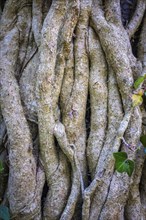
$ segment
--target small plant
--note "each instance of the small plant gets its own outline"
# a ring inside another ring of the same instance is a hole
[[[134,161],[129,159],[128,156],[129,155],[125,152],[115,152],[113,154],[115,161],[115,168],[117,171],[121,173],[125,172],[130,176],[131,176],[134,170],[134,165],[135,167]],[[146,89],[144,88],[142,88],[142,83],[143,85],[145,78],[146,80],[146,73],[145,75],[140,77],[135,81],[134,86],[135,91],[134,92],[132,95],[132,106],[135,107],[141,105],[143,102],[143,96],[146,92]],[[135,151],[139,150],[139,148],[135,146],[133,146],[127,143],[126,142],[124,138],[122,138],[123,142],[126,147],[127,148],[135,152]],[[144,136],[141,136],[140,141],[143,145],[144,147],[144,151],[146,154],[146,135],[142,135]]]
[[[118,153],[113,153],[113,155],[115,159],[115,168],[118,172],[122,173],[125,172],[130,176],[132,175],[134,168],[134,162],[133,160],[129,160],[126,152],[116,152]]]
[[[0,219],[5,220],[10,220],[10,216],[8,207],[4,206],[5,205],[0,205]]]
[[[135,80],[134,87],[135,90],[133,95],[132,93],[132,101],[133,107],[135,107],[141,105],[143,102],[143,96],[146,91],[145,91],[146,89],[144,88],[142,88],[142,83],[143,85],[145,78],[146,80],[146,74],[144,76],[140,76],[136,81]]]
[[[144,147],[144,151],[146,154],[146,135],[142,135],[144,136],[141,136],[140,140]]]
[[[139,77],[135,82],[134,84],[134,88],[137,89],[141,86],[146,78],[146,74],[144,74],[144,75]]]
[[[4,169],[2,161],[0,159],[0,173],[2,173]]]
[[[10,216],[8,207],[3,205],[0,205],[0,219],[5,220],[10,220]],[[0,175],[2,173],[4,169],[3,164],[3,163],[0,159]]]

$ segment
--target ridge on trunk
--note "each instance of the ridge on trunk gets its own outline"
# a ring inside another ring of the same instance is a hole
[[[8,207],[11,219],[18,220],[96,220],[146,220],[146,191],[145,170],[146,166],[144,150],[140,140],[141,135],[146,133],[145,81],[143,87],[143,105],[133,107],[132,95],[137,94],[138,90],[134,91],[134,83],[137,78],[146,74],[146,0],[35,0],[0,0],[0,7],[0,219],[2,207]],[[134,171],[130,177],[125,173],[120,173],[115,170],[115,161],[113,156],[114,152],[125,152],[129,159],[134,161]]]

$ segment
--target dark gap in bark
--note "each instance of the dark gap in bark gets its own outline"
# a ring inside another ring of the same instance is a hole
[[[111,182],[114,174],[114,171],[111,177],[110,182],[108,188],[106,197],[104,203],[103,203],[100,211],[99,218],[100,219],[101,214],[105,204],[106,204],[107,198],[108,200],[108,194],[109,196]]]
[[[35,158],[37,166],[38,168],[39,162],[39,157],[40,153],[39,146],[39,141],[38,130],[38,126],[37,128],[37,133],[35,138],[32,137],[33,141],[33,150],[32,150],[34,158]]]
[[[56,139],[56,137],[54,137],[54,139],[56,150],[58,161],[58,165],[59,167],[60,161],[60,157],[59,153],[61,150],[59,145]],[[58,169],[58,167],[56,168]]]
[[[81,198],[79,198],[78,202],[75,209],[75,213],[72,219],[73,220],[81,220],[82,218],[82,207],[81,209],[83,202]]]
[[[89,169],[89,165],[87,163],[87,179],[88,177],[87,182],[87,188],[89,186],[92,181],[91,174]]]
[[[109,125],[109,107],[108,103],[109,95],[109,67],[107,62],[107,113],[106,118],[107,122],[105,130],[106,132],[105,131],[105,136],[102,148],[100,152],[100,156],[102,151],[102,150],[104,146],[107,134]]]
[[[41,22],[44,22],[44,20],[52,4],[52,0],[43,0],[42,10],[43,16],[43,21]]]
[[[19,59],[17,62],[16,67],[16,72],[15,70],[16,74],[15,77],[16,75],[16,79],[18,83],[18,85],[20,80],[25,67],[27,66],[28,62],[29,61],[25,62],[27,55],[27,48],[25,54],[25,55],[23,59],[22,63],[19,63]],[[29,43],[29,39],[31,30],[30,28],[28,40],[27,47],[28,49]],[[20,43],[19,45],[19,50],[20,48]]]
[[[146,94],[144,92],[143,99],[143,103],[145,111],[146,111]],[[144,126],[146,126],[146,123],[144,123]],[[146,118],[146,117],[145,116],[145,118]]]
[[[48,8],[49,9],[52,3],[52,0],[43,0],[43,5],[46,4]]]
[[[31,52],[32,51],[33,51],[34,47],[34,44],[35,42],[32,30],[32,21],[33,17],[32,6],[31,4],[31,23],[30,28],[28,32],[28,35],[26,49],[25,54],[23,58],[23,60],[20,64],[17,60],[16,69],[16,78],[18,82],[18,85],[21,78],[23,72],[25,68],[29,62],[33,57],[35,53],[34,52],[32,56],[32,52],[31,55],[29,53],[29,58],[28,56],[28,49],[30,45],[33,45],[32,48]],[[21,46],[21,45],[19,42],[19,50]],[[20,36],[20,32],[19,30],[19,34]],[[24,35],[26,34],[24,33],[23,33]],[[21,9],[22,11],[22,8]]]
[[[86,122],[86,127],[87,141],[90,133],[91,119],[91,114],[90,99],[90,95],[88,91],[88,95],[86,107],[86,114],[85,118]]]
[[[124,27],[126,27],[132,16],[134,12],[135,6],[136,8],[136,0],[121,0],[120,2],[121,6],[122,22]]]
[[[29,31],[27,42],[26,50],[25,55],[21,64],[21,66],[20,64],[17,66],[20,66],[19,69],[20,67],[19,72],[19,73],[17,77],[16,77],[19,83],[20,80],[25,67],[26,67],[29,62],[33,56],[31,57],[27,60],[26,60],[28,53],[28,48],[31,43],[32,43],[30,37],[31,39],[32,28],[32,26]],[[32,49],[33,51],[33,48]]]
[[[48,192],[49,188],[47,184],[47,181],[45,181],[45,182],[42,193],[41,201],[41,205],[42,209],[41,210],[43,215],[43,210],[45,202]]]
[[[4,169],[0,174],[0,185],[1,183],[0,190],[0,203],[2,202],[6,203],[5,202],[4,200],[7,198],[5,198],[5,194],[7,189],[8,182],[9,172],[9,167],[7,162],[8,158],[7,160],[8,155],[6,154],[3,161],[3,165]],[[0,158],[1,160],[1,156],[0,154]],[[4,151],[3,153],[5,153]]]
[[[75,44],[76,32],[76,28],[74,31],[74,36],[72,37],[73,47],[73,60],[74,64],[73,69],[74,67],[73,71],[74,69],[73,74],[73,84],[72,89],[70,94],[70,98],[72,96],[73,88],[74,88],[75,76]]]
[[[0,116],[1,117],[0,122],[0,154],[2,149],[3,151],[5,139],[7,138],[7,133],[6,126],[4,120],[2,116]]]
[[[57,107],[59,112],[58,113],[58,119],[62,124],[63,122],[63,114],[61,106],[61,98],[59,94],[59,97]],[[65,73],[63,77],[62,83],[63,84]],[[62,89],[62,84],[61,86]],[[60,90],[61,90],[61,89],[60,88]]]
[[[123,104],[122,96],[118,85],[116,76],[114,72],[115,78],[116,79],[116,83],[118,88],[118,93],[119,93],[119,96],[121,101],[122,112],[123,112],[123,115],[126,112],[124,111],[124,105]],[[108,115],[108,113],[107,114]],[[107,105],[108,106],[108,105]],[[107,108],[108,108],[108,107]],[[108,116],[107,117],[108,117]]]
[[[146,190],[145,192],[146,186],[145,188],[146,180],[146,157],[145,155],[145,159],[142,172],[141,178],[139,186],[140,197],[143,202],[142,196],[143,198],[143,191],[144,193],[144,190],[146,195]]]
[[[141,30],[142,30],[143,22],[142,22],[139,27],[135,34],[134,35],[131,39],[131,41],[132,51],[135,57],[137,58],[138,56],[137,52],[138,54],[138,46]]]
[[[86,114],[85,118],[86,124],[86,142],[87,142],[89,137],[91,124],[91,111],[90,98],[90,94],[88,90],[88,94],[86,108]],[[90,174],[88,163],[87,164],[87,179],[88,177],[87,182],[88,180],[87,185],[91,185],[90,184],[92,181],[91,176],[91,172]],[[86,144],[87,146],[87,143]],[[86,159],[87,161],[87,158]]]
[[[26,61],[26,62],[23,62],[23,64],[21,66],[19,74],[18,82],[18,84],[20,80],[23,72],[25,68],[26,68],[28,64],[33,58],[38,51],[37,45],[36,47],[32,48],[32,52],[33,51],[29,56],[29,57]],[[26,54],[27,56],[27,51]],[[23,60],[25,61],[25,59]]]
[[[2,123],[4,123],[4,120],[1,124],[0,128],[0,132],[3,132],[0,135],[1,136],[0,147],[0,161],[2,161],[4,170],[0,173],[0,203],[2,202],[4,206],[6,202],[7,202],[5,196],[6,198],[6,191],[8,182],[9,170],[9,165],[8,148],[8,137],[6,129],[6,127],[2,128]],[[5,124],[4,125],[5,127]]]
[[[6,0],[0,0],[0,6],[2,10],[3,11]]]

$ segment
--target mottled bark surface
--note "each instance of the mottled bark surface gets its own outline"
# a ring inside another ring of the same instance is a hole
[[[133,108],[131,96],[134,90],[133,86],[135,79],[139,76],[146,74],[146,14],[145,10],[146,4],[145,0],[48,0],[0,0],[0,91],[1,95],[0,102],[0,159],[3,163],[4,169],[0,175],[0,204],[8,205],[12,219],[21,220],[81,220],[146,220],[146,179],[145,170],[146,166],[143,148],[138,151],[133,151],[126,149],[122,139],[129,144],[138,147],[141,134],[146,132],[145,122],[146,118],[145,111],[145,106]],[[126,150],[129,158],[135,161],[135,168],[131,178],[125,173],[119,174],[114,168],[115,161],[112,153]]]

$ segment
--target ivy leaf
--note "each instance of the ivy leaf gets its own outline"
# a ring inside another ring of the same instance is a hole
[[[0,219],[5,220],[10,220],[10,216],[9,212],[8,207],[4,206],[5,205],[0,205]]]
[[[141,105],[143,101],[143,97],[142,99],[141,95],[135,94],[132,95],[132,99],[133,107],[135,107]]]
[[[144,91],[145,90],[141,89],[137,92],[138,95],[143,96],[144,95]]]
[[[140,141],[146,149],[146,135],[144,135],[140,137]]]
[[[0,159],[0,173],[2,173],[4,169],[2,161]]]
[[[143,83],[146,78],[146,73],[144,76],[140,76],[135,82],[134,84],[134,88],[137,89],[140,85],[141,84]]]
[[[113,155],[115,159],[115,168],[118,172],[122,173],[125,172],[130,176],[132,175],[134,168],[134,161],[128,159],[127,153],[123,152],[115,152],[117,153],[113,153]]]

